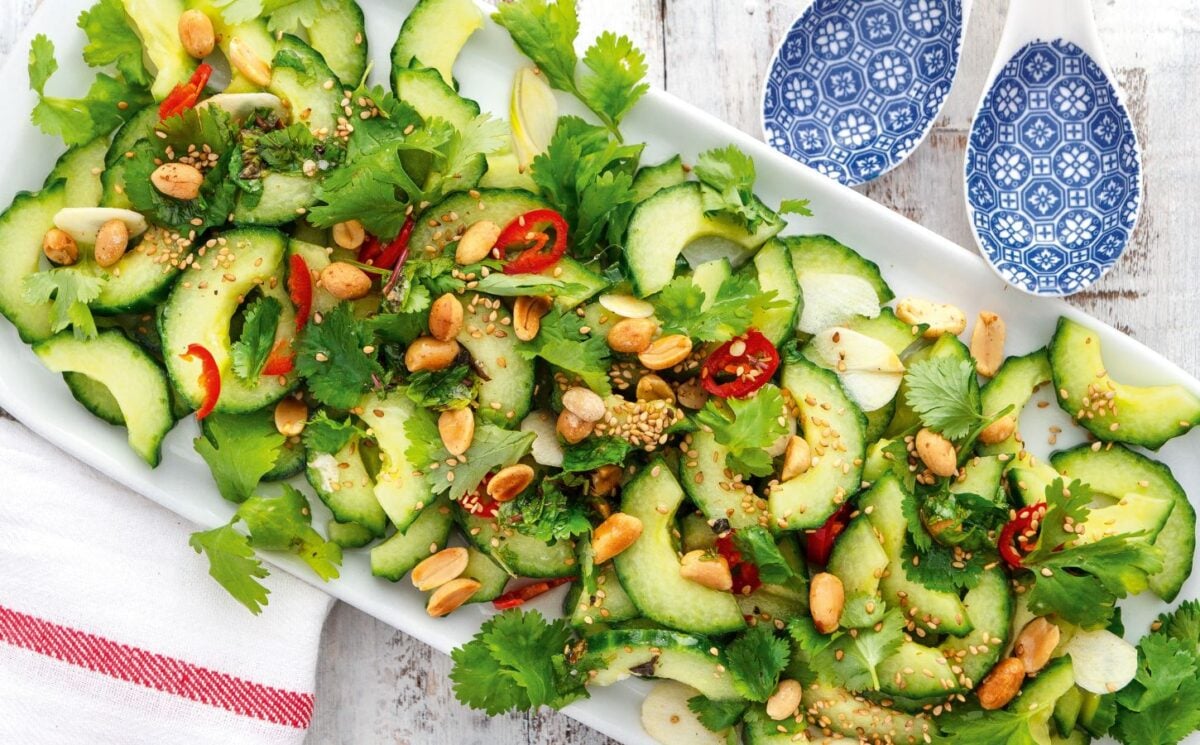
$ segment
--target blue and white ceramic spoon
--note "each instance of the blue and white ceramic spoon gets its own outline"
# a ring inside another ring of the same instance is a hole
[[[1123,253],[1139,217],[1142,193],[1142,173],[1139,143],[1121,93],[1104,55],[1089,0],[1012,0],[993,70],[971,132],[965,166],[967,208],[980,249],[999,275],[1015,287],[1036,295],[1065,296],[1085,289],[1105,274]]]
[[[763,99],[764,139],[778,150],[849,186],[865,183],[891,170],[908,157],[928,134],[947,97],[956,74],[971,0],[817,0],[797,19],[777,49],[765,83]]]

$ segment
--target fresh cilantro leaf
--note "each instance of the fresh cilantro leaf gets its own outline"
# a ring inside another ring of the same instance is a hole
[[[382,313],[366,319],[365,324],[368,329],[382,341],[386,343],[406,346],[426,331],[428,315],[421,312],[405,312],[403,313]]]
[[[688,699],[688,707],[706,728],[715,732],[721,732],[737,724],[743,717],[749,705],[746,701],[738,700],[716,701],[700,695]]]
[[[763,223],[776,223],[780,218],[763,204],[753,193],[756,177],[756,168],[753,160],[734,145],[725,148],[709,150],[701,154],[693,170],[702,184],[702,198],[705,213],[710,216],[725,215],[746,226],[749,231],[756,231]]]
[[[727,464],[734,472],[745,475],[766,476],[773,472],[772,460],[765,450],[787,433],[786,427],[779,421],[785,405],[779,387],[767,383],[754,396],[744,399],[712,399],[694,416],[700,424],[712,430],[717,442],[729,448]]]
[[[586,50],[582,62],[593,74],[585,76],[579,81],[579,93],[588,107],[607,122],[619,123],[650,87],[644,80],[648,70],[643,53],[635,47],[629,38],[606,31]]]
[[[732,684],[739,694],[752,701],[765,702],[777,688],[780,675],[790,661],[790,646],[786,640],[776,636],[770,624],[759,624],[746,630],[725,648],[726,666],[730,673]]]
[[[1194,600],[1184,600],[1172,613],[1160,615],[1157,620],[1158,632],[1167,636],[1178,639],[1190,645],[1200,660],[1200,601]]]
[[[569,445],[564,448],[564,457],[562,469],[566,473],[572,473],[592,471],[606,465],[624,465],[630,453],[634,450],[634,446],[626,439],[615,437],[590,437],[575,445]]]
[[[238,532],[230,524],[212,530],[193,533],[189,539],[189,544],[198,554],[203,553],[209,561],[209,574],[237,600],[256,615],[260,613],[268,598],[269,590],[257,580],[267,577],[269,573],[251,547],[248,537]]]
[[[982,413],[979,387],[974,365],[970,361],[947,357],[919,361],[908,368],[904,381],[907,387],[906,402],[919,416],[924,425],[954,440],[967,437],[972,429],[989,421]]]
[[[310,451],[333,454],[339,452],[362,432],[349,416],[342,422],[330,418],[326,410],[321,409],[308,421],[302,436],[305,447]]]
[[[241,335],[231,346],[232,368],[236,375],[244,381],[253,382],[258,380],[275,344],[275,337],[282,306],[276,298],[263,295],[251,303],[245,313]]]
[[[340,546],[324,539],[311,525],[311,511],[307,500],[301,492],[285,483],[279,496],[270,498],[254,495],[242,503],[238,509],[235,518],[244,521],[249,532],[251,545],[260,549],[293,553],[306,562],[323,581],[338,578],[342,555]]]
[[[939,724],[942,736],[937,739],[937,743],[975,743],[991,745],[1038,745],[1038,740],[1034,735],[1032,724],[1037,709],[1023,712],[1015,712],[1002,709],[991,711],[974,710],[963,712],[956,711],[940,719]]]
[[[469,449],[456,466],[448,467],[444,463],[452,457],[442,444],[433,415],[420,408],[403,423],[410,444],[405,456],[413,466],[423,472],[434,495],[449,491],[450,499],[456,501],[473,492],[489,473],[514,464],[527,454],[534,438],[535,434],[509,431],[489,424],[477,424],[475,436]]]
[[[810,200],[804,199],[784,199],[781,203],[778,214],[782,215],[787,214],[793,214],[805,217],[812,217],[813,213],[810,207]]]
[[[342,303],[324,314],[321,323],[309,323],[300,338],[297,350],[296,369],[307,382],[310,393],[320,402],[335,408],[346,409],[353,407],[372,386],[375,380],[383,375],[383,369],[377,359],[377,350],[367,354],[364,349],[372,346],[373,335],[365,323],[355,317],[350,304]]]
[[[202,435],[194,440],[194,447],[208,465],[221,495],[227,500],[241,503],[250,497],[263,477],[274,468],[285,439],[267,418],[244,415],[212,414],[203,421]]]
[[[909,537],[918,552],[930,551],[933,541],[922,520],[917,496],[906,489],[902,503],[902,511],[905,516]]]
[[[736,273],[727,278],[721,285],[712,303],[706,308],[706,295],[690,276],[681,276],[672,280],[653,301],[665,333],[679,333],[704,341],[727,341],[749,329],[755,317],[769,310],[782,307],[787,304],[777,299],[775,291],[763,293],[756,278],[746,273]]]
[[[420,200],[432,202],[438,201],[452,192],[469,190],[478,183],[465,181],[462,174],[468,170],[475,159],[495,152],[505,146],[510,137],[508,124],[485,113],[470,119],[462,128],[451,128],[452,134],[444,146],[435,153],[435,173],[422,191]]]
[[[925,586],[931,590],[956,593],[961,589],[971,589],[977,585],[986,566],[996,561],[995,554],[981,552],[963,553],[961,549],[948,547],[935,543],[925,551],[918,551],[911,542],[906,542],[903,549],[903,570],[909,579]]]
[[[1200,653],[1197,649],[1196,612],[1199,606],[1193,601],[1187,601],[1173,613],[1162,616],[1158,630],[1144,637],[1138,645],[1139,667],[1133,682],[1116,694],[1117,710],[1112,735],[1127,745],[1170,745],[1182,740],[1200,727]]]
[[[996,562],[995,536],[1009,518],[1007,510],[975,494],[951,492],[944,481],[934,490],[916,494],[906,491],[902,506],[908,528],[908,538],[903,547],[903,569],[908,578],[933,590],[956,593],[961,589],[970,589],[977,585],[986,566]]]
[[[757,567],[760,579],[766,584],[783,584],[794,576],[794,572],[778,548],[775,541],[767,530],[757,525],[735,531],[734,542],[742,556]]]
[[[41,304],[53,301],[51,317],[51,330],[57,333],[71,326],[76,338],[87,339],[95,338],[98,333],[94,318],[88,304],[99,297],[105,283],[104,279],[74,268],[62,267],[25,276],[22,299],[28,304]]]
[[[89,42],[84,48],[83,56],[88,65],[95,67],[114,65],[127,81],[135,85],[147,87],[151,84],[152,78],[143,63],[143,50],[140,38],[130,25],[120,0],[100,0],[91,9],[83,11],[78,18],[78,25],[87,35]]]
[[[563,618],[548,623],[536,610],[527,613],[513,609],[488,619],[471,640],[451,653],[454,666],[450,674],[456,696],[460,702],[493,715],[509,711],[529,711],[544,706],[560,709],[571,702],[587,696],[583,681],[587,676],[573,674],[562,652],[572,639],[572,632]]]
[[[510,275],[492,272],[488,276],[481,278],[473,289],[477,292],[499,297],[548,296],[552,297],[578,295],[586,290],[585,286],[575,283],[569,283],[559,279],[538,274],[520,274]]]
[[[795,618],[789,625],[789,632],[798,645],[799,653],[810,668],[825,682],[843,687],[853,692],[879,689],[878,665],[898,648],[904,639],[904,618],[899,608],[887,612],[882,621],[872,628],[858,630],[854,633],[839,631],[829,635],[819,634],[809,618]]]
[[[360,219],[367,231],[385,241],[393,240],[403,227],[409,202],[405,196],[406,189],[418,190],[404,171],[395,150],[384,149],[349,162],[326,177],[318,191],[320,200],[325,203],[313,207],[309,213],[309,222],[316,227],[331,227],[338,223],[353,219]]]
[[[540,332],[535,339],[522,345],[519,351],[526,359],[541,358],[550,364],[577,377],[594,391],[602,395],[611,394],[611,386],[608,376],[610,352],[606,339],[602,334],[585,334],[580,331],[588,323],[572,311],[554,307],[542,318]]]
[[[465,408],[474,401],[478,394],[479,382],[468,365],[458,365],[439,371],[424,371],[410,375],[404,393],[415,403],[425,408],[440,411]]]
[[[504,503],[500,510],[500,517],[512,523],[517,532],[536,538],[546,543],[573,538],[591,533],[591,525],[584,507],[579,498],[578,487],[582,479],[551,478],[541,480],[535,487],[528,489],[514,500]],[[569,494],[564,488],[574,486]]]

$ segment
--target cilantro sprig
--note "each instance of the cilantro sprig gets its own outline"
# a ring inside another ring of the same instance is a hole
[[[273,469],[286,439],[275,428],[270,418],[256,415],[212,414],[203,421],[202,435],[194,440],[194,448],[207,464],[222,497],[233,502],[243,502],[251,497],[263,477]]]
[[[253,382],[258,380],[274,346],[277,327],[282,308],[280,302],[274,297],[264,296],[256,299],[247,308],[240,337],[231,346],[232,367],[235,374],[244,381]]]
[[[346,409],[352,408],[384,373],[378,359],[378,351],[372,348],[373,334],[366,323],[356,318],[350,305],[344,302],[323,315],[321,322],[308,324],[300,338],[296,353],[296,369],[307,382],[310,393],[319,401],[335,408]]]
[[[776,689],[781,674],[790,662],[791,650],[788,641],[777,636],[771,624],[759,624],[748,629],[730,643],[725,650],[725,663],[736,691],[750,701],[765,702]]]
[[[918,362],[909,367],[904,380],[907,387],[906,402],[919,416],[923,424],[953,440],[973,440],[985,427],[1013,411],[1011,406],[990,417],[982,413],[980,389],[974,365],[968,360],[961,360],[950,357],[939,357]]]
[[[582,333],[587,322],[572,311],[555,308],[542,318],[540,332],[535,339],[522,345],[518,352],[527,359],[538,357],[578,378],[594,391],[602,395],[607,395],[612,391],[608,373],[611,351],[603,334]]]
[[[1116,695],[1117,709],[1115,725],[1110,734],[1126,745],[1169,745],[1181,741],[1200,728],[1200,603],[1189,599],[1172,613],[1160,616],[1156,625],[1158,629],[1142,639],[1138,646],[1139,665],[1135,680]]]
[[[23,300],[30,304],[41,304],[53,301],[51,313],[51,330],[57,333],[71,327],[76,338],[87,339],[96,338],[98,331],[89,304],[100,296],[106,280],[74,267],[61,267],[29,275],[24,279]]]
[[[809,618],[796,618],[789,625],[789,632],[796,643],[802,660],[825,682],[843,687],[850,691],[879,690],[880,684],[878,665],[896,650],[904,640],[904,620],[900,609],[893,609],[886,614],[881,622],[870,628],[856,630],[852,633],[845,631],[838,631],[830,635],[820,635]]]
[[[712,399],[694,416],[700,424],[711,429],[717,441],[728,448],[727,464],[733,471],[744,475],[767,476],[773,472],[772,460],[765,450],[786,433],[787,429],[779,420],[784,411],[784,402],[779,387],[768,383],[752,397],[744,399]]]
[[[503,504],[499,512],[501,519],[512,523],[516,531],[548,543],[560,540],[565,540],[590,533],[592,529],[585,506],[580,498],[580,488],[584,480],[581,476],[568,476],[544,479],[513,500]]]
[[[723,281],[710,304],[705,292],[688,276],[681,276],[672,280],[653,301],[665,333],[680,333],[702,341],[727,341],[749,329],[754,319],[767,311],[785,306],[785,302],[778,299],[775,290],[763,293],[756,278],[746,273],[735,273]]]

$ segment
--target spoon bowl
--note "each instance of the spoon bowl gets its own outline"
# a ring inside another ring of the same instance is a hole
[[[1088,0],[1013,0],[997,56],[969,138],[965,168],[967,210],[980,250],[998,274],[1016,288],[1035,295],[1066,296],[1087,288],[1111,269],[1126,247],[1139,217],[1142,192],[1141,156],[1136,132],[1105,58]]]
[[[849,186],[865,183],[891,170],[908,157],[928,134],[947,97],[957,71],[970,0],[816,0],[798,18],[776,50],[763,91],[763,123],[765,140],[774,148]]]

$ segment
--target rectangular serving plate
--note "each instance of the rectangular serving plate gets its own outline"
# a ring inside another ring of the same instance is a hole
[[[1008,323],[1007,354],[1025,354],[1048,343],[1060,314],[1099,330],[1108,369],[1117,379],[1136,384],[1179,383],[1200,395],[1200,382],[1152,350],[1061,301],[1028,297],[1004,284],[977,255],[772,150],[763,143],[664,92],[654,90],[640,103],[622,126],[627,140],[648,143],[643,163],[654,163],[681,152],[689,160],[704,150],[733,143],[752,156],[758,165],[758,192],[769,205],[786,198],[810,198],[815,218],[793,218],[788,233],[829,233],[877,263],[898,296],[916,295],[959,305],[970,317],[983,308],[999,313]],[[228,522],[234,508],[219,496],[207,468],[191,446],[199,430],[189,418],[165,439],[163,464],[152,471],[127,446],[124,430],[105,424],[74,402],[60,376],[46,371],[8,322],[0,322],[0,406],[60,448],[205,529]],[[90,0],[45,1],[9,56],[0,79],[0,100],[7,101],[7,112],[0,124],[0,205],[7,205],[17,190],[37,190],[63,148],[61,142],[40,133],[28,120],[36,99],[27,86],[26,51],[34,34],[44,33],[55,42],[61,70],[49,85],[55,95],[82,95],[93,76],[79,58],[85,39],[73,22],[79,12],[92,4]],[[275,565],[444,652],[469,640],[491,606],[473,606],[438,621],[425,614],[423,596],[406,583],[395,584],[371,576],[367,551],[347,551],[342,578],[322,585],[302,563],[275,555],[265,557]],[[506,116],[513,73],[528,61],[515,50],[505,31],[489,21],[466,47],[455,69],[463,93],[497,116]],[[649,684],[632,680],[594,691],[591,699],[568,706],[565,713],[625,744],[655,745],[639,726],[640,702]],[[401,23],[416,0],[360,0],[368,19],[369,42],[375,64],[374,80],[387,85],[390,51]],[[1021,421],[1031,450],[1041,457],[1050,453],[1044,433],[1051,424],[1062,427],[1058,448],[1084,441],[1083,433],[1055,406],[1029,407]],[[1170,442],[1155,456],[1167,463],[1188,492],[1200,493],[1200,461],[1195,458],[1200,432]],[[1124,603],[1126,625],[1135,640],[1164,607],[1156,599],[1145,596]],[[561,602],[561,590],[532,606],[555,615]],[[1180,597],[1197,598],[1200,580],[1192,576]],[[582,113],[576,103],[560,96],[564,113]],[[320,527],[328,514],[314,497],[314,514]],[[1044,388],[1034,400],[1053,401]]]

